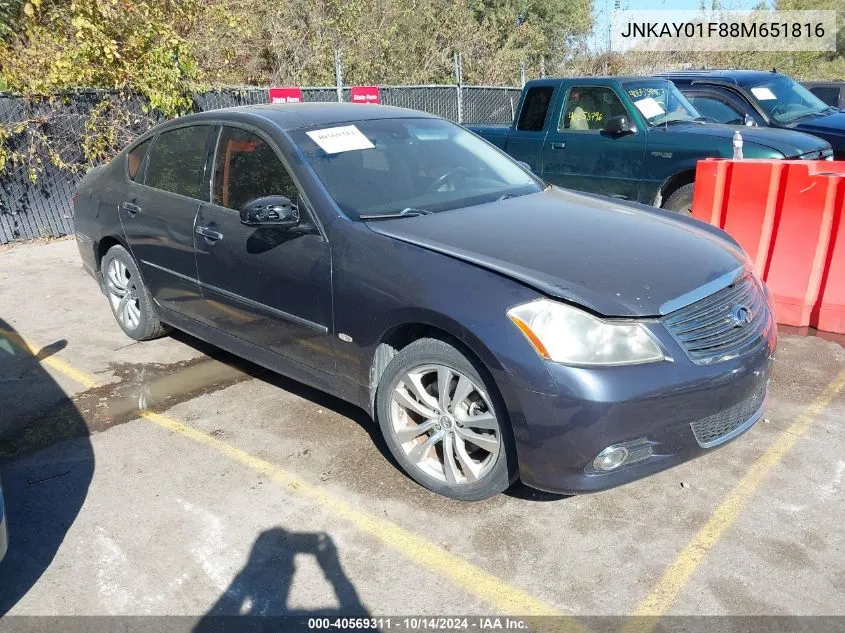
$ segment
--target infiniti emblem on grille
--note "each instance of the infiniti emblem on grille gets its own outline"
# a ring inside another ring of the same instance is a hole
[[[752,322],[753,316],[752,312],[745,305],[736,305],[731,309],[730,318],[735,327],[741,327],[749,324]]]

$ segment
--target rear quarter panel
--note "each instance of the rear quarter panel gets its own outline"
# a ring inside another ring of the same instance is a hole
[[[123,197],[126,177],[124,169],[126,156],[122,153],[108,164],[95,168],[84,177],[77,189],[74,210],[74,231],[77,244],[85,268],[96,277],[99,270],[101,244],[104,239],[111,238],[123,243],[124,238],[118,215],[118,206]]]

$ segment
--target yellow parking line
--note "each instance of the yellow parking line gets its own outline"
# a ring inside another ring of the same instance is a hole
[[[426,540],[409,532],[392,522],[354,508],[317,487],[305,482],[265,460],[224,442],[210,435],[165,416],[148,411],[142,411],[140,415],[147,420],[175,433],[214,449],[239,463],[257,471],[266,477],[308,498],[350,522],[361,531],[400,553],[410,560],[447,579],[467,593],[483,600],[508,615],[564,615],[561,611],[508,584],[461,558]]]
[[[677,557],[633,615],[638,616],[660,616],[667,612],[705,556],[723,534],[735,521],[746,503],[764,479],[809,429],[816,418],[845,387],[845,371],[842,371],[814,400],[789,427],[782,431],[763,454],[755,461],[742,479],[715,510],[701,529]],[[648,620],[631,620],[625,630],[643,631],[643,624],[647,622],[647,631],[657,624],[656,618]]]
[[[471,563],[422,538],[407,531],[393,522],[355,508],[265,460],[166,416],[143,409],[139,414],[142,418],[172,432],[214,449],[235,461],[256,471],[291,490],[306,497],[348,521],[361,531],[397,551],[408,559],[447,579],[467,593],[492,605],[506,615],[546,616],[565,615],[562,611],[499,579]],[[50,356],[42,361],[87,388],[101,386],[95,377]],[[26,351],[35,355],[37,348],[15,333],[0,330],[1,334]],[[589,633],[569,618],[556,625],[555,630]]]

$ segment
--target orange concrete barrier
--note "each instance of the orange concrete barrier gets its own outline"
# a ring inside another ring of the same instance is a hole
[[[775,312],[779,323],[796,326],[811,326],[828,331],[845,333],[845,227],[842,222],[845,199],[845,162],[709,159],[698,162],[692,216],[724,229],[738,241],[750,256],[760,277],[766,282],[775,300]]]

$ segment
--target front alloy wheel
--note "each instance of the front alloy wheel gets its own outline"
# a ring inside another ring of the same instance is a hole
[[[391,410],[391,422],[394,435],[407,456],[421,471],[434,478],[452,485],[474,482],[481,479],[492,469],[501,448],[498,422],[484,390],[463,374],[444,365],[428,364],[407,371],[394,389]]]
[[[388,447],[403,469],[420,484],[443,495],[466,500],[476,500],[490,497],[507,488],[516,476],[513,442],[504,407],[492,381],[482,379],[483,368],[479,368],[452,345],[438,339],[420,339],[404,348],[394,356],[381,377],[376,396],[377,417]]]

